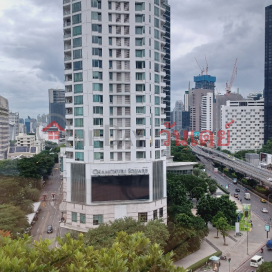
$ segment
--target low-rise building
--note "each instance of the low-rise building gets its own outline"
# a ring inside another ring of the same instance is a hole
[[[246,153],[245,156],[246,163],[247,162],[255,166],[259,166],[260,161],[259,156],[259,154],[255,153]]]

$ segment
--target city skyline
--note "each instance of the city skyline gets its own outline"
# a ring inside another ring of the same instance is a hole
[[[235,58],[238,57],[238,77],[234,80],[233,91],[240,87],[240,93],[244,96],[251,92],[261,92],[264,87],[264,22],[265,6],[270,5],[269,1],[264,1],[260,3],[253,1],[219,3],[215,6],[211,1],[206,1],[205,5],[195,1],[184,1],[181,6],[177,0],[169,0],[170,5],[175,6],[172,17],[172,84],[171,109],[174,108],[175,101],[183,98],[184,91],[187,90],[188,81],[193,82],[193,76],[199,75],[200,71],[194,59],[197,58],[201,66],[205,66],[205,54],[209,65],[209,74],[217,77],[217,89],[224,93],[225,84],[230,78]],[[0,19],[2,28],[8,33],[0,48],[3,57],[0,62],[2,90],[1,94],[10,101],[10,111],[20,111],[20,116],[35,116],[42,112],[47,112],[48,99],[47,94],[47,88],[64,88],[63,65],[63,46],[60,38],[62,31],[60,19],[62,15],[62,1],[48,1],[44,3],[30,0],[24,2],[24,7],[12,0],[8,1],[2,0],[1,5]],[[27,18],[21,15],[24,9],[33,10]],[[205,24],[205,29],[199,27]]]

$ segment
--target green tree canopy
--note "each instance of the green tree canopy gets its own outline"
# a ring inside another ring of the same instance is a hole
[[[226,237],[228,233],[229,230],[231,230],[231,226],[228,223],[226,218],[225,217],[221,217],[215,221],[215,226],[220,233],[223,237],[224,243],[225,246],[226,244]]]
[[[220,211],[218,211],[216,215],[212,218],[212,224],[215,228],[216,227],[216,223],[219,219],[220,218],[225,218],[224,214]],[[218,236],[218,228],[217,230],[217,238]]]
[[[13,272],[26,271],[61,272],[92,272],[96,271],[101,272],[107,271],[116,272],[124,272],[128,271],[133,272],[143,271],[166,272],[185,272],[184,268],[174,267],[172,259],[173,253],[164,254],[158,244],[152,244],[148,238],[142,233],[137,233],[129,235],[124,232],[119,232],[113,244],[108,248],[103,248],[99,250],[95,250],[93,246],[84,246],[83,237],[81,233],[78,240],[73,240],[68,233],[64,241],[57,237],[59,246],[49,250],[49,246],[52,242],[48,240],[35,241],[35,246],[32,246],[30,237],[26,236],[17,240],[13,240],[8,237],[0,237],[0,271],[15,271]]]
[[[193,154],[189,146],[190,145],[185,146],[179,145],[180,146],[176,146],[176,141],[171,141],[171,155],[175,157],[173,159],[174,161],[183,162],[195,162],[197,161],[195,156]]]
[[[199,187],[195,187],[191,192],[191,197],[197,199],[197,201],[203,196],[204,196],[205,193],[203,188]]]
[[[265,262],[257,268],[256,272],[272,272],[272,262]]]

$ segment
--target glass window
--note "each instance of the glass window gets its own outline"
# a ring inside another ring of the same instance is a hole
[[[75,149],[78,150],[84,150],[84,142],[82,141],[77,141],[76,139],[75,144]]]
[[[77,213],[76,212],[72,212],[72,222],[77,222]]]
[[[145,57],[145,50],[135,50],[135,56],[138,57]]]
[[[83,116],[83,107],[75,107],[74,110],[74,116]]]
[[[136,103],[141,103],[145,102],[145,96],[136,96]]]
[[[112,45],[112,39],[113,38],[109,37],[109,45]]]
[[[145,107],[136,107],[136,113],[141,114],[145,114]]]
[[[93,118],[93,121],[94,125],[103,125],[103,118]]]
[[[109,68],[112,68],[114,66],[112,64],[114,63],[111,61],[109,61]]]
[[[135,46],[141,46],[145,45],[145,43],[144,40],[145,42],[144,38],[135,38]]]
[[[102,60],[94,60],[93,58],[92,63],[92,65],[93,67],[102,68]]]
[[[98,106],[94,106],[93,109],[93,113],[96,114],[103,114],[103,107]]]
[[[73,48],[80,47],[82,46],[82,38],[81,37],[79,38],[74,38],[73,41]]]
[[[160,116],[160,108],[159,107],[155,107],[155,116]]]
[[[82,33],[82,27],[80,26],[76,26],[74,27],[73,28],[73,36],[81,35]]]
[[[156,50],[160,50],[160,43],[159,42],[155,40],[154,43],[154,49]]]
[[[145,120],[146,122],[145,118],[136,118],[136,125],[145,125],[146,124]]]
[[[160,159],[160,150],[156,150],[155,153],[155,159]]]
[[[141,159],[146,158],[146,153],[142,151],[137,151],[136,153],[136,157],[137,159]]]
[[[145,80],[145,73],[136,73],[136,80]]]
[[[108,9],[111,10],[112,8],[112,2],[109,1],[108,4]]]
[[[77,59],[82,58],[82,49],[76,49],[78,50],[73,50],[73,59]]]
[[[155,86],[155,94],[159,94],[160,92],[160,86],[156,85]]]
[[[143,2],[139,3],[135,3],[135,11],[140,11],[145,10],[145,3]]]
[[[74,73],[74,82],[76,82],[83,81],[83,77],[82,73]]]
[[[154,3],[157,5],[159,5],[159,0],[154,0]]]
[[[80,223],[85,224],[86,224],[86,214],[84,214],[80,213]]]
[[[84,134],[83,130],[75,130],[75,137],[78,138],[83,139],[84,137],[84,136],[83,132]]]
[[[84,69],[82,67],[82,61],[76,61],[78,62],[74,62],[73,65],[73,70],[75,71]]]
[[[76,118],[75,121],[75,127],[83,127],[83,118]]]
[[[143,21],[143,15],[140,15],[136,14],[135,17],[135,22],[138,23],[142,23]]]
[[[72,19],[73,24],[76,24],[81,23],[81,14],[76,14],[78,15],[74,15],[73,14]]]
[[[103,137],[104,135],[103,134],[103,130],[101,130],[95,129],[94,132],[94,137]]]
[[[94,148],[103,148],[103,141],[94,141]]]
[[[157,63],[155,63],[154,66],[154,71],[156,72],[160,72],[160,65]]]
[[[94,160],[103,160],[104,158],[104,153],[102,152],[94,152]]]
[[[145,85],[143,84],[136,84],[136,91],[139,92],[145,91]]]
[[[109,29],[109,33],[112,33],[112,26],[110,24]]]
[[[93,95],[93,102],[103,102],[103,96],[101,95]]]
[[[83,91],[83,84],[75,84],[74,87],[74,93],[82,93]]]
[[[154,18],[154,26],[158,28],[160,27],[159,20],[160,19]]]
[[[103,79],[103,75],[102,77],[103,73],[102,72],[94,71],[93,72],[93,79],[98,79],[102,80]]]
[[[136,26],[135,29],[135,34],[136,34],[140,35],[144,33],[144,27],[140,27]]]
[[[160,15],[160,11],[158,7],[154,7],[154,15],[159,17]]]
[[[99,12],[92,12],[91,14],[92,20],[96,20],[101,21],[101,13]]]
[[[83,96],[75,96],[74,99],[74,105],[84,104],[83,103]]]
[[[84,161],[84,153],[82,152],[75,152],[75,160],[78,161]]]
[[[113,90],[113,84],[109,84],[109,91],[112,92]]]
[[[91,0],[91,7],[95,7],[96,8],[101,9],[101,1],[99,0]]]
[[[158,74],[155,74],[155,83],[160,83],[160,78]]]
[[[159,211],[159,217],[163,217],[163,208],[160,208]]]
[[[160,61],[160,56],[158,52],[154,52],[154,57],[155,61]]]
[[[157,211],[158,210],[154,210],[153,213],[153,220],[156,220],[158,218]]]
[[[145,61],[136,61],[136,69],[141,69],[145,68]]]
[[[156,28],[154,31],[154,35],[155,39],[160,39],[160,33]]]
[[[155,126],[160,126],[160,119],[159,118],[155,118]]]
[[[112,19],[112,14],[108,14],[108,19],[111,23]]]
[[[102,49],[100,48],[92,48],[92,55],[102,56]]]
[[[102,25],[94,24],[92,24],[92,31],[95,32],[102,33]]]
[[[102,37],[98,36],[92,36],[92,43],[102,45]]]
[[[103,91],[103,84],[97,83],[93,83],[93,91]]]
[[[103,223],[103,215],[93,215],[93,225],[99,225]]]
[[[72,4],[72,12],[74,13],[80,11],[81,11],[81,2],[77,2],[77,3]]]

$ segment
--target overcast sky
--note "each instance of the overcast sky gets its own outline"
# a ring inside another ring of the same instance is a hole
[[[235,59],[238,58],[238,72],[233,85],[233,92],[239,87],[240,93],[245,96],[250,92],[258,92],[263,90],[264,84],[264,10],[265,6],[272,4],[272,0],[207,0],[203,1],[195,0],[169,0],[172,9],[171,32],[172,43],[171,47],[172,69],[172,91],[171,95],[172,109],[176,100],[183,100],[184,91],[188,88],[188,81],[193,87],[193,76],[199,74],[200,70],[197,65],[194,58],[197,58],[201,66],[205,66],[205,54],[208,61],[209,73],[217,78],[216,86],[219,92],[224,93],[226,82],[230,80]],[[63,88],[63,51],[62,28],[62,0],[0,0],[0,94],[9,100],[10,110],[20,112],[20,118],[30,116],[36,118],[37,114],[48,113],[48,88]]]

